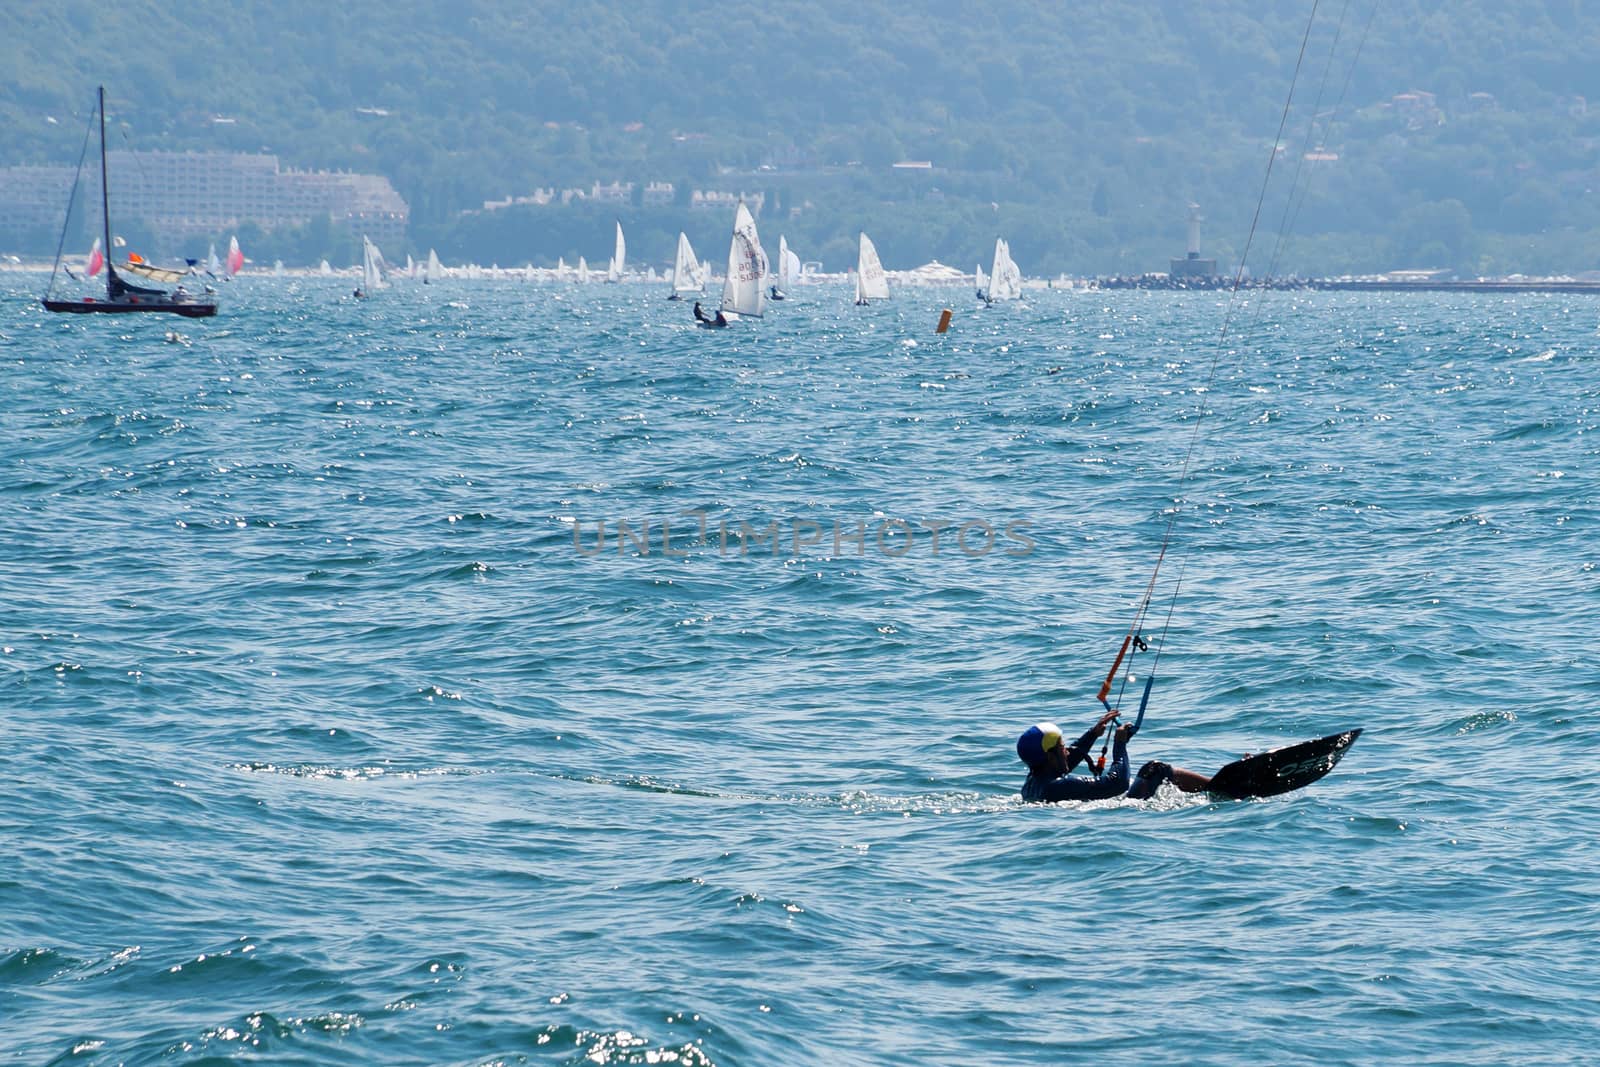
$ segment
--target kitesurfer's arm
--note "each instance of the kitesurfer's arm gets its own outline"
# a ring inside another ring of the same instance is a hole
[[[1105,714],[1083,735],[1067,748],[1064,774],[1068,773],[1079,763],[1086,759],[1095,741],[1099,739],[1110,722],[1119,714],[1113,711]]]
[[[1025,796],[1026,799],[1050,802],[1096,800],[1119,796],[1127,791],[1129,783],[1129,765],[1125,732],[1128,727],[1122,727],[1114,734],[1112,761],[1106,772],[1094,778],[1072,778],[1064,776],[1040,784],[1036,790],[1037,796]]]

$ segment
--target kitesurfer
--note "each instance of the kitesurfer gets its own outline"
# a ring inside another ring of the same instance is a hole
[[[1123,724],[1113,733],[1111,765],[1091,778],[1067,776],[1074,767],[1088,759],[1091,747],[1120,713],[1110,710],[1070,746],[1065,744],[1063,731],[1053,722],[1041,722],[1030,727],[1017,739],[1017,754],[1030,770],[1020,792],[1024,801],[1049,802],[1105,799],[1126,794],[1135,800],[1150,797],[1163,782],[1170,781],[1184,792],[1203,792],[1211,783],[1208,777],[1158,761],[1148,761],[1130,781],[1127,742],[1135,730],[1131,724]]]

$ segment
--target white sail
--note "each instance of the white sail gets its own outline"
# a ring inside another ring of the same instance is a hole
[[[387,285],[382,272],[383,259],[378,247],[363,234],[363,291],[368,294]]]
[[[222,267],[216,252],[214,243],[210,245],[207,263],[207,271],[214,276],[218,275],[222,272]]]
[[[791,248],[785,251],[782,267],[782,272],[785,287],[794,284],[801,275],[801,262],[798,256]]]
[[[704,283],[699,262],[685,233],[680,230],[673,272],[673,294],[679,294],[703,291]]]
[[[427,284],[440,280],[443,276],[443,269],[435,251],[431,247],[423,275],[423,282]]]
[[[1003,239],[997,238],[993,262],[986,296],[990,302],[1020,298],[1021,293],[1021,276],[1018,268],[1010,256],[1008,243]]]
[[[887,299],[889,295],[887,278],[875,247],[863,231],[860,235],[857,270],[857,295],[856,302],[860,304],[875,299]]]
[[[324,259],[320,261],[319,270],[320,276],[330,276],[334,273],[328,260]]]
[[[764,314],[765,298],[764,287],[767,268],[766,257],[761,246],[753,217],[742,200],[738,207],[730,245],[727,276],[724,285],[721,307],[722,312],[751,317],[760,317]]]
[[[791,254],[787,245],[785,235],[780,235],[777,276],[779,289],[785,292],[790,288],[792,281],[789,262]]]
[[[975,287],[979,296],[986,297],[986,291],[988,287],[988,277],[980,263],[975,268]]]
[[[614,253],[608,266],[607,281],[615,283],[620,281],[625,270],[626,246],[622,228],[619,220],[616,224],[616,231]]]
[[[405,275],[409,278],[415,280],[419,275],[419,269],[412,256],[408,253],[404,270]]]
[[[581,284],[588,284],[590,280],[590,272],[585,257],[580,256],[577,271],[577,281]]]

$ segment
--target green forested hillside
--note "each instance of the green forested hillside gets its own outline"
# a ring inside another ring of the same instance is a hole
[[[1157,270],[1182,249],[1187,202],[1203,205],[1206,249],[1228,263],[1244,241],[1313,3],[1237,0],[1139,6],[1108,0],[901,4],[882,0],[795,0],[740,9],[730,21],[662,0],[579,4],[518,0],[333,5],[302,0],[173,6],[66,3],[12,6],[0,44],[0,163],[73,161],[95,83],[107,84],[132,147],[272,150],[288,165],[382,172],[411,203],[413,243],[452,256],[507,263],[605,253],[613,210],[517,209],[486,218],[461,214],[488,199],[615,179],[766,193],[764,228],[781,227],[808,257],[844,267],[857,227],[870,229],[891,268],[936,257],[970,267],[1003,232],[1027,273]],[[1269,245],[1283,227],[1295,236],[1279,253],[1280,273],[1446,265],[1466,272],[1600,269],[1600,23],[1574,0],[1440,3],[1321,0],[1309,37],[1262,227]],[[638,258],[664,260],[680,225],[725,230],[675,207],[620,211],[631,232],[666,236],[629,242]],[[901,159],[931,160],[932,172],[894,171]]]

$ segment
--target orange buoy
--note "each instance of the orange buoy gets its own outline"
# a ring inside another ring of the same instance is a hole
[[[942,310],[936,332],[940,334],[947,332],[952,318],[952,309],[946,308]]]

